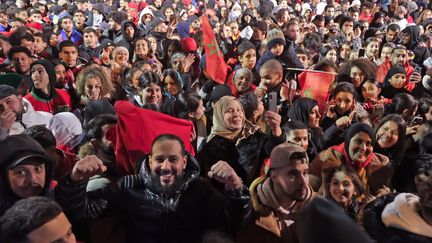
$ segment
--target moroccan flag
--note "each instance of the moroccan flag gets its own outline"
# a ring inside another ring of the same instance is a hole
[[[328,98],[329,89],[335,78],[336,74],[324,73],[304,71],[298,76],[299,84],[301,88],[301,97],[307,97],[317,100],[321,115],[324,110],[325,104]]]
[[[204,42],[206,59],[206,70],[209,75],[211,79],[218,83],[223,84],[225,83],[227,75],[227,66],[224,59],[222,52],[220,51],[218,43],[215,37],[214,33],[207,16],[204,13],[201,18],[203,34],[204,34],[203,38]]]
[[[142,158],[151,151],[151,142],[160,134],[174,134],[181,138],[185,145],[186,150],[194,156],[194,150],[190,141],[190,137],[193,127],[193,123],[189,121],[177,118],[161,113],[137,107],[128,101],[116,101],[115,108],[118,118],[118,122],[115,128],[115,143],[116,164],[124,175],[131,174],[135,172],[137,160]]]

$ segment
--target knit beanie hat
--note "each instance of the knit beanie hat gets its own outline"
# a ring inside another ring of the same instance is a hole
[[[390,68],[390,69],[387,73],[384,79],[385,86],[389,85],[389,80],[396,74],[405,74],[406,76],[406,72],[404,68],[404,67],[398,65]]]
[[[276,28],[275,28],[268,31],[266,39],[267,43],[267,47],[269,50],[277,44],[281,44],[285,46],[285,39],[283,34],[282,31]]]
[[[197,46],[196,42],[193,38],[189,37],[185,37],[187,38],[183,38],[180,42],[181,47],[183,50],[183,51],[187,53],[194,52],[197,50]]]
[[[120,46],[116,47],[113,51],[113,57],[114,59],[119,51],[124,51],[128,53],[129,56],[129,51],[126,47]]]

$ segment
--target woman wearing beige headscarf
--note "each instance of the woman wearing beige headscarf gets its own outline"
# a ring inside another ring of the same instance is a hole
[[[246,120],[243,108],[240,103],[235,97],[229,96],[224,96],[216,103],[213,113],[213,125],[210,134],[207,139],[207,143],[197,155],[197,159],[200,163],[202,175],[206,175],[210,168],[219,161],[226,161],[244,181],[248,185],[258,176],[264,159],[268,157],[271,151],[266,151],[266,144],[278,144],[283,142],[282,136],[276,137],[267,135],[261,132],[259,127]],[[279,127],[280,121],[280,116],[275,113],[271,113],[279,119],[279,125],[274,118],[268,120],[271,122],[275,122],[277,127]],[[222,184],[215,183],[218,187]],[[268,125],[275,127],[272,123]]]

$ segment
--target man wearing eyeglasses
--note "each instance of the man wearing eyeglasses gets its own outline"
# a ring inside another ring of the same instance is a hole
[[[309,184],[309,160],[305,151],[302,147],[298,145],[285,143],[277,146],[272,151],[270,158],[271,162],[269,170],[265,176],[257,178],[250,187],[252,204],[254,210],[245,228],[238,232],[238,242],[299,242],[296,227],[297,215],[305,206],[309,202],[317,195]]]

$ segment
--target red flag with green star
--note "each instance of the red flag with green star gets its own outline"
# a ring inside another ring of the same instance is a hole
[[[204,36],[203,37],[205,49],[206,59],[206,71],[213,81],[221,84],[225,83],[228,71],[222,52],[220,51],[218,43],[215,37],[214,33],[207,16],[204,13],[201,18],[202,24],[202,28]]]
[[[324,111],[325,104],[328,98],[329,92],[330,87],[334,80],[336,74],[312,72],[304,71],[298,76],[299,84],[301,88],[301,97],[308,97],[316,100],[319,106],[320,112]]]

